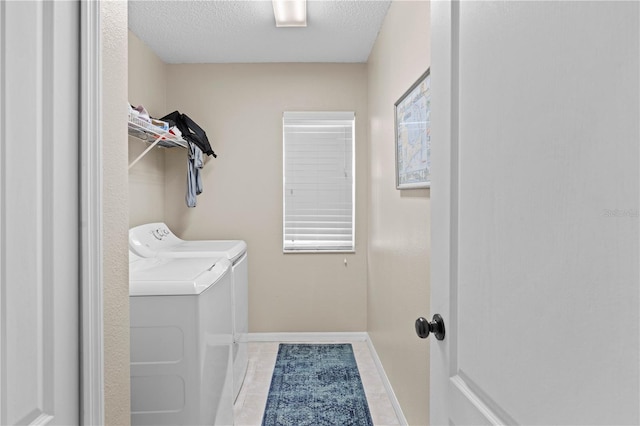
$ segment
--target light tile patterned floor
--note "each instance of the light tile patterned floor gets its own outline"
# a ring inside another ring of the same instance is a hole
[[[279,342],[249,342],[249,357],[248,370],[242,387],[234,407],[235,426],[257,426],[261,424],[274,366],[276,360]],[[374,425],[379,426],[391,426],[400,425],[396,415],[377,370],[368,346],[366,342],[347,341],[331,342],[332,343],[351,343],[353,348]]]

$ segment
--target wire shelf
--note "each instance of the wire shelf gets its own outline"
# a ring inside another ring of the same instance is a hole
[[[129,164],[129,170],[148,153],[152,149],[156,146],[168,148],[178,147],[187,148],[188,146],[187,142],[182,138],[177,136],[138,117],[131,113],[129,113],[128,126],[128,134],[138,139],[152,143],[148,148]]]

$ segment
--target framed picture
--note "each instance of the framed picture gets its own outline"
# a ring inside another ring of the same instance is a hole
[[[430,68],[405,92],[395,104],[395,131],[396,165],[396,189],[430,188],[431,162],[430,119]]]

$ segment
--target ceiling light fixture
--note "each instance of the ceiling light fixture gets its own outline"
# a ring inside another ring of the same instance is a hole
[[[307,27],[306,6],[306,0],[272,0],[275,18],[277,27]]]

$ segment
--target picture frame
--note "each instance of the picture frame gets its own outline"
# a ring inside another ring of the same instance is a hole
[[[396,190],[430,188],[431,168],[430,111],[431,94],[430,89],[430,68],[428,68],[416,81],[398,100],[394,105],[395,154],[396,160]]]

